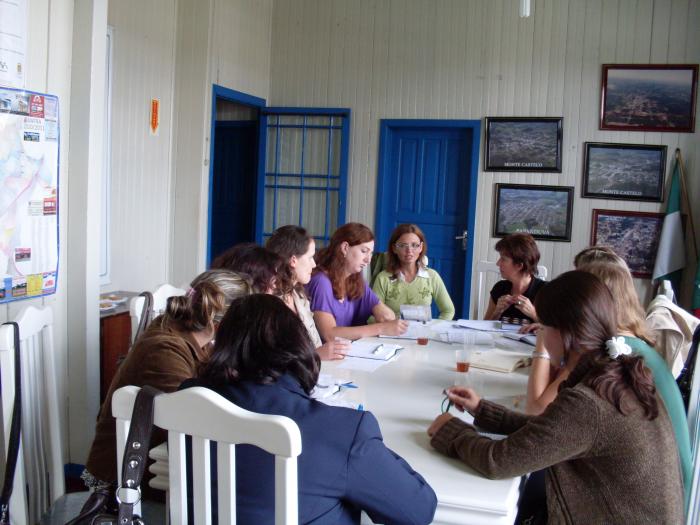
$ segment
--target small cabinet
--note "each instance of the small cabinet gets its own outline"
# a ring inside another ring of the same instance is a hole
[[[107,394],[110,385],[120,363],[126,356],[129,350],[131,339],[131,317],[129,311],[129,299],[137,294],[126,292],[114,292],[110,295],[118,295],[127,299],[111,309],[101,311],[100,324],[100,402],[102,403]]]

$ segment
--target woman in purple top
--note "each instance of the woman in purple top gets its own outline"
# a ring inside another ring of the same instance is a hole
[[[336,230],[327,247],[319,251],[316,258],[317,266],[314,274],[306,287],[317,328],[324,341],[332,341],[336,337],[352,339],[382,335],[400,335],[406,331],[408,324],[401,320],[396,320],[394,312],[380,301],[361,276],[361,272],[369,264],[374,247],[374,236],[369,228],[359,223],[347,223]],[[367,325],[367,320],[372,314],[376,320],[374,324]]]

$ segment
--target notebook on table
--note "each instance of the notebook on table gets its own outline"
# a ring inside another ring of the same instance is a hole
[[[516,369],[527,365],[529,355],[510,351],[498,349],[488,349],[486,350],[473,350],[471,357],[470,366],[476,368],[506,373],[515,371]]]
[[[397,344],[380,343],[375,340],[374,341],[360,340],[353,341],[346,355],[348,357],[355,357],[360,358],[386,361],[394,357],[398,351],[402,349],[403,347]]]

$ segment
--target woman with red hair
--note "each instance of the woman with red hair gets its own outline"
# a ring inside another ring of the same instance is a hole
[[[309,295],[316,325],[323,341],[332,341],[336,337],[352,339],[382,335],[400,335],[407,330],[407,322],[396,319],[394,312],[380,301],[362,277],[361,273],[364,268],[369,265],[374,247],[374,235],[368,227],[359,223],[347,223],[336,230],[331,238],[328,246],[319,251],[316,257],[317,266],[306,290]],[[368,325],[367,321],[370,316],[374,316],[376,323]]]

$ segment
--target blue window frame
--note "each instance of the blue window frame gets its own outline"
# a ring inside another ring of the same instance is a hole
[[[337,108],[271,108],[262,109],[260,124],[258,193],[256,227],[256,240],[263,244],[277,227],[288,224],[296,224],[304,227],[317,241],[318,245],[325,245],[336,228],[345,222],[345,212],[349,141],[350,110]]]

